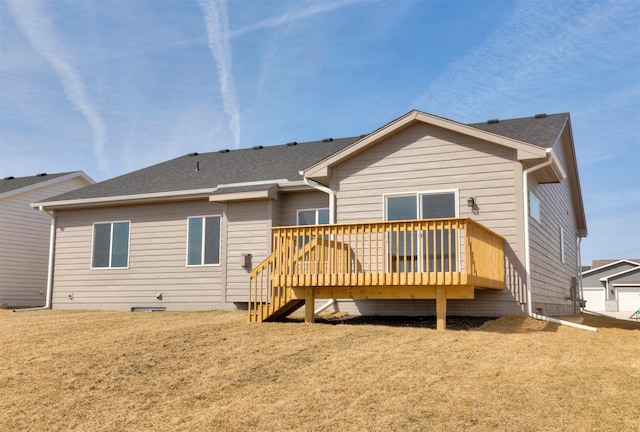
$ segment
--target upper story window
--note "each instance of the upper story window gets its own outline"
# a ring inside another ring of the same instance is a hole
[[[297,210],[297,225],[316,225],[329,224],[329,208],[321,208],[319,209],[313,209]]]
[[[396,195],[389,195],[385,197],[385,220],[389,221],[398,220],[432,219],[439,218],[453,218],[458,217],[458,190],[448,190],[446,191],[438,191]]]
[[[127,268],[129,264],[129,247],[130,221],[95,223],[93,229],[92,262],[92,268]]]
[[[529,192],[529,212],[530,216],[539,222],[541,221],[540,203],[536,196],[531,192]]]
[[[188,217],[188,234],[187,257],[187,266],[220,265],[221,229],[221,216],[198,216],[198,217]]]

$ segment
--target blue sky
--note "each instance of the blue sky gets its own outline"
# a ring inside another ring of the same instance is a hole
[[[582,244],[583,264],[598,258],[640,258],[640,1],[560,1],[299,0],[295,1],[268,0],[94,0],[72,1],[0,0],[0,177],[83,170],[97,182],[187,153],[358,135],[372,131],[414,108],[465,123],[527,116],[539,113],[570,112],[590,235]]]

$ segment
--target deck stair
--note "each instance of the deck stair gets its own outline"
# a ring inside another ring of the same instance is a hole
[[[278,271],[274,266],[276,259],[276,251],[270,255],[251,272],[250,281],[249,322],[261,322],[276,321],[287,316],[305,305],[305,299],[296,296],[292,286],[273,285],[274,276]],[[329,259],[333,257],[333,263],[341,261],[337,267],[345,267],[348,256],[348,246],[322,237],[309,238],[301,237],[296,244],[279,252],[287,254],[286,261],[293,265],[297,266],[297,272],[305,272],[311,267],[324,273],[329,265]],[[342,255],[341,259],[335,260],[338,255]],[[321,261],[318,259],[321,254]]]

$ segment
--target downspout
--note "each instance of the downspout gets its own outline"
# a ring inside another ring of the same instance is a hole
[[[304,178],[304,174],[301,170],[299,173],[303,176],[303,180],[305,184],[313,188],[325,193],[329,194],[329,224],[335,224],[335,193],[332,189],[318,183],[305,177]]]
[[[45,210],[42,205],[37,208],[42,213],[51,219],[50,230],[49,255],[47,282],[47,288],[45,304],[43,307],[38,307],[19,309],[15,309],[14,312],[44,310],[51,309],[52,304],[53,282],[53,274],[55,251],[56,218],[55,216],[55,212],[51,213]]]
[[[580,298],[579,300],[582,302],[584,301],[583,286],[582,270],[581,259],[581,243],[582,237],[578,237],[577,245],[578,265],[578,286]],[[581,303],[580,304],[580,312],[584,312],[584,308]]]
[[[328,194],[329,198],[329,224],[335,224],[335,200],[336,202],[335,192],[331,188],[327,187],[305,177],[303,171],[298,172],[303,176],[303,180],[305,184],[311,187],[320,191]],[[317,314],[327,309],[335,304],[336,299],[331,299],[315,310],[313,314]]]
[[[530,173],[550,165],[554,162],[554,157],[550,148],[546,150],[547,155],[545,161],[537,165],[531,167],[524,170],[522,179],[523,187],[524,240],[525,262],[525,279],[527,294],[527,313],[529,317],[540,320],[568,326],[590,331],[597,331],[597,328],[545,316],[539,314],[533,313],[532,306],[531,281],[530,248],[529,223],[529,207],[528,199],[529,193],[528,176]]]

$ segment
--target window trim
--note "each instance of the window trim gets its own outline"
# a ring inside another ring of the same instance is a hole
[[[306,226],[304,225],[299,225],[299,216],[300,212],[310,211],[314,211],[315,213],[315,224],[313,225],[328,225],[328,223],[326,224],[322,224],[318,223],[319,215],[319,211],[321,210],[325,210],[328,212],[331,210],[327,207],[320,207],[316,208],[296,209],[296,226]],[[308,226],[312,226],[310,225],[305,225]]]
[[[218,267],[222,266],[222,214],[212,214],[210,215],[187,216],[187,220],[186,241],[185,262],[186,267],[190,268],[213,267]],[[204,263],[205,255],[206,225],[206,218],[217,218],[219,225],[218,255],[218,262],[209,264]],[[200,264],[189,264],[189,255],[190,219],[198,219],[198,218],[203,220],[203,225],[201,243],[201,255]]]
[[[115,221],[107,221],[93,222],[92,227],[92,237],[90,261],[90,270],[125,270],[130,268],[131,235],[131,220],[117,220]],[[113,225],[119,223],[128,223],[127,252],[127,265],[122,267],[112,267],[113,235]],[[95,232],[95,225],[104,225],[109,223],[110,227],[109,250],[109,265],[105,267],[95,267],[94,264]]]

